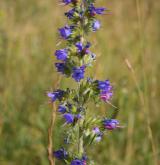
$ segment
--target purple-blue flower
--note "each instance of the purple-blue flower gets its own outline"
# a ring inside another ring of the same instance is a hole
[[[74,67],[73,70],[72,78],[76,79],[74,80],[78,82],[80,81],[80,80],[84,78],[85,68],[85,66],[80,66],[82,67]]]
[[[66,49],[59,49],[61,50],[56,50],[55,55],[56,56],[58,60],[63,60],[64,62],[67,58],[68,54],[68,50]]]
[[[77,159],[76,159],[72,161],[70,165],[86,165],[86,161]]]
[[[66,11],[65,16],[67,16],[68,19],[73,19],[82,18],[82,17],[84,13],[84,11],[77,11],[77,9],[76,8],[72,8],[74,9],[70,9],[67,13]]]
[[[81,158],[83,159],[81,159],[75,158],[77,159],[72,160],[70,165],[88,165],[86,163],[87,157],[85,155]]]
[[[64,119],[65,119],[67,124],[70,124],[74,122],[74,115],[69,113],[67,113],[63,115]]]
[[[72,9],[65,13],[66,16],[70,19],[74,18],[74,14],[76,11],[74,7],[73,9]]]
[[[92,130],[95,135],[96,133],[95,141],[97,141],[97,142],[101,141],[103,133],[102,133],[98,127],[94,127],[96,128],[92,128],[94,129]]]
[[[113,94],[112,90],[107,90],[105,91],[101,91],[100,96],[101,99],[106,102],[110,100],[112,98]]]
[[[67,124],[70,124],[74,122],[74,121],[78,121],[77,120],[82,118],[82,115],[80,114],[75,115],[70,113],[65,113],[63,116]]]
[[[83,43],[81,42],[77,42],[76,44],[77,50],[78,52],[84,55],[85,54],[89,54],[90,53],[89,49],[91,45],[90,41],[89,43],[88,41],[86,45],[81,44]]]
[[[93,128],[93,133],[98,134],[100,133],[100,129],[98,127],[94,127],[96,128]]]
[[[101,90],[107,90],[111,88],[112,88],[110,84],[110,81],[108,80],[104,80],[106,81],[98,81],[98,88]]]
[[[62,148],[58,150],[53,152],[53,154],[57,159],[61,160],[66,159],[68,155],[67,151],[63,148]]]
[[[100,21],[96,20],[92,23],[92,29],[94,32],[98,30],[98,28],[99,30],[101,26]]]
[[[71,0],[62,0],[62,4],[63,2],[66,6],[67,5],[73,1]]]
[[[54,92],[48,92],[47,95],[50,99],[51,97],[52,102],[54,102],[57,98],[57,94]]]
[[[64,91],[59,89],[53,92],[48,92],[47,95],[51,100],[53,102],[57,100],[57,99],[61,99],[63,97],[64,93]]]
[[[55,67],[57,68],[57,71],[63,74],[64,74],[65,68],[65,63],[55,63]]]
[[[92,4],[90,5],[88,11],[89,9],[89,13],[91,16],[95,16],[97,14],[102,15],[100,14],[104,14],[104,13],[106,9],[107,8],[102,7],[98,8],[94,7],[94,5]]]
[[[111,98],[113,94],[112,89],[112,87],[109,80],[104,80],[106,81],[98,81],[98,88],[100,91],[100,98],[104,101],[109,101]]]
[[[116,129],[119,125],[119,121],[115,119],[104,119],[103,122],[104,127],[109,130],[111,130]]]
[[[63,105],[59,105],[58,108],[58,112],[62,113],[62,114],[66,112],[66,107]]]
[[[77,0],[62,0],[62,4],[63,2],[66,6],[67,5],[71,3],[75,4],[79,1]]]
[[[64,39],[68,39],[68,37],[72,34],[73,26],[70,26],[66,25],[66,26],[59,29],[59,32],[62,38]]]
[[[82,42],[78,42],[77,44],[76,42],[76,46],[79,53],[80,52],[83,50],[83,46]]]

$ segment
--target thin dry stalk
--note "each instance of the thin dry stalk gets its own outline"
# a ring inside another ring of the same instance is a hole
[[[135,71],[132,66],[129,60],[127,59],[124,60],[129,70],[132,74],[131,74],[136,85],[137,91],[138,89],[138,93],[141,103],[142,107],[144,111],[145,116],[146,116],[147,127],[150,143],[151,141],[151,145],[154,159],[154,164],[157,165],[158,165],[157,153],[156,148],[153,137],[153,135],[151,127],[150,119],[148,109],[145,104],[144,94],[143,93],[139,86],[138,81],[136,76]]]
[[[53,105],[51,117],[50,125],[48,129],[48,158],[50,165],[55,165],[55,159],[53,157],[53,144],[52,140],[53,134],[53,130],[55,122],[56,116],[56,110],[55,112],[56,106],[54,102]]]
[[[153,133],[151,127],[150,117],[149,114],[149,110],[146,104],[145,104],[147,100],[147,99],[148,98],[144,99],[145,97],[144,93],[143,93],[139,87],[138,86],[139,95],[142,95],[139,97],[143,97],[141,98],[141,102],[144,106],[143,105],[144,112],[146,116],[147,127],[149,140],[150,140],[153,154],[154,164],[157,165],[158,165],[158,160],[156,152],[157,154],[157,152],[153,137]],[[136,6],[138,22],[139,30],[139,40],[141,47],[141,49],[142,63],[144,60],[143,56],[144,52],[144,48],[143,37],[144,39],[143,32],[144,30],[142,26],[142,12],[141,7],[140,0],[136,0]],[[135,83],[138,84],[137,81],[138,83],[136,76],[135,72],[134,74],[134,70],[131,65],[132,71],[133,69],[132,74],[134,78]],[[145,77],[146,77],[145,71],[143,66],[142,68],[144,78]],[[144,3],[142,0],[141,3]]]
[[[55,160],[53,156],[53,147],[54,149],[53,142],[53,131],[55,123],[56,117],[56,105],[54,102],[52,105],[52,111],[51,115],[50,124],[48,130],[48,149],[47,147],[48,154],[48,158],[50,165],[55,165]],[[56,84],[55,83],[55,87],[56,89],[59,85],[61,80],[61,77],[59,77]]]

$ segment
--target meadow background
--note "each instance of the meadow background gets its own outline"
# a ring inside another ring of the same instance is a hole
[[[103,23],[102,29],[96,33],[91,33],[90,38],[94,45],[93,49],[97,55],[97,60],[94,66],[88,73],[99,79],[104,79],[109,78],[114,85],[115,92],[112,103],[119,108],[119,113],[118,118],[126,127],[121,131],[116,131],[109,135],[98,145],[91,149],[91,155],[97,161],[96,165],[160,165],[160,82],[159,84],[160,75],[159,71],[160,67],[160,1],[154,0],[97,0],[97,6],[106,6],[112,13],[100,19]],[[59,40],[57,30],[57,28],[63,26],[66,21],[63,12],[69,8],[58,5],[59,0],[0,0],[0,165],[48,165],[46,147],[47,149],[47,131],[50,120],[51,109],[48,105],[48,101],[45,95],[45,91],[52,88],[57,80],[58,76],[53,65],[54,59],[53,54],[56,49],[56,44]],[[103,114],[113,108],[104,104],[100,107],[91,106],[92,113],[101,113]],[[60,145],[60,127],[57,123],[54,136],[54,143],[56,147]],[[62,88],[70,85],[73,81],[62,79],[60,85]],[[131,63],[132,67],[129,70],[125,62],[127,60]]]

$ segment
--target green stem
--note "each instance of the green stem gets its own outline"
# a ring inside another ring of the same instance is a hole
[[[82,157],[84,152],[83,141],[83,134],[81,129],[80,122],[78,124],[79,129],[78,127],[79,131],[78,134],[78,154],[81,158]]]
[[[84,153],[84,149],[83,134],[83,122],[82,120],[84,119],[82,119],[78,121],[78,153],[79,157],[82,157]],[[81,24],[82,34],[81,41],[83,44],[85,40],[84,35],[84,19],[86,18],[83,18],[82,22],[81,20]],[[80,83],[78,83],[78,95],[79,107],[83,105],[80,104],[82,104],[79,98],[80,98],[80,93],[79,95],[80,89]],[[83,0],[81,2],[83,10],[85,9],[85,5]],[[84,62],[83,58],[80,62],[81,67],[84,63]],[[85,119],[85,116],[84,117]]]
[[[78,154],[81,158],[82,157],[84,153],[83,140],[83,119],[79,120],[78,121],[78,135],[77,139],[78,143]],[[81,101],[79,100],[80,96],[79,94],[80,90],[80,83],[78,83],[78,101],[79,101],[78,105],[80,108],[81,104]]]
[[[79,153],[80,157],[82,157],[84,152],[83,143],[83,136],[82,134],[79,138]]]
[[[85,114],[84,114],[82,119],[78,120],[78,140],[77,138],[78,142],[78,153],[79,157],[82,157],[84,153],[84,149],[83,134],[84,129],[83,125],[85,117]],[[82,101],[80,99],[80,85],[82,84],[78,83],[78,107],[82,107],[83,105]]]

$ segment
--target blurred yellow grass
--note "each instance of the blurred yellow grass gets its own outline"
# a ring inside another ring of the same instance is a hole
[[[88,71],[88,75],[92,75],[100,79],[109,78],[114,85],[114,96],[112,103],[117,106],[120,110],[118,118],[125,126],[124,130],[108,134],[100,144],[91,149],[91,156],[96,159],[96,165],[135,165],[139,164],[144,165],[150,165],[157,164],[160,159],[160,125],[159,118],[160,114],[159,109],[160,90],[159,79],[160,58],[159,54],[160,32],[159,28],[160,24],[160,2],[155,0],[137,0],[109,1],[99,0],[97,6],[103,5],[110,9],[110,13],[101,19],[102,23],[102,29],[96,33],[92,33],[89,37],[93,43],[92,49],[97,55],[97,60],[93,68]],[[0,113],[0,164],[5,165],[14,165],[21,164],[25,165],[32,164],[48,164],[47,155],[47,132],[51,111],[47,104],[47,100],[44,93],[53,86],[58,76],[53,65],[55,59],[52,55],[56,48],[55,44],[59,41],[57,32],[57,28],[62,26],[67,22],[62,13],[68,8],[60,6],[56,0],[37,0],[18,0],[14,1],[10,0],[1,0],[0,3]],[[114,110],[108,105],[103,104],[102,107],[95,107],[91,105],[91,111],[96,113],[100,112],[104,114]],[[138,87],[137,87],[131,72],[127,67],[124,59],[128,59],[134,70]],[[59,129],[55,129],[54,139],[58,140],[54,142],[56,148],[61,144]],[[73,83],[73,81],[64,79],[61,83],[61,87],[67,87],[69,83]],[[144,98],[145,105],[143,108],[138,89],[141,92]]]

